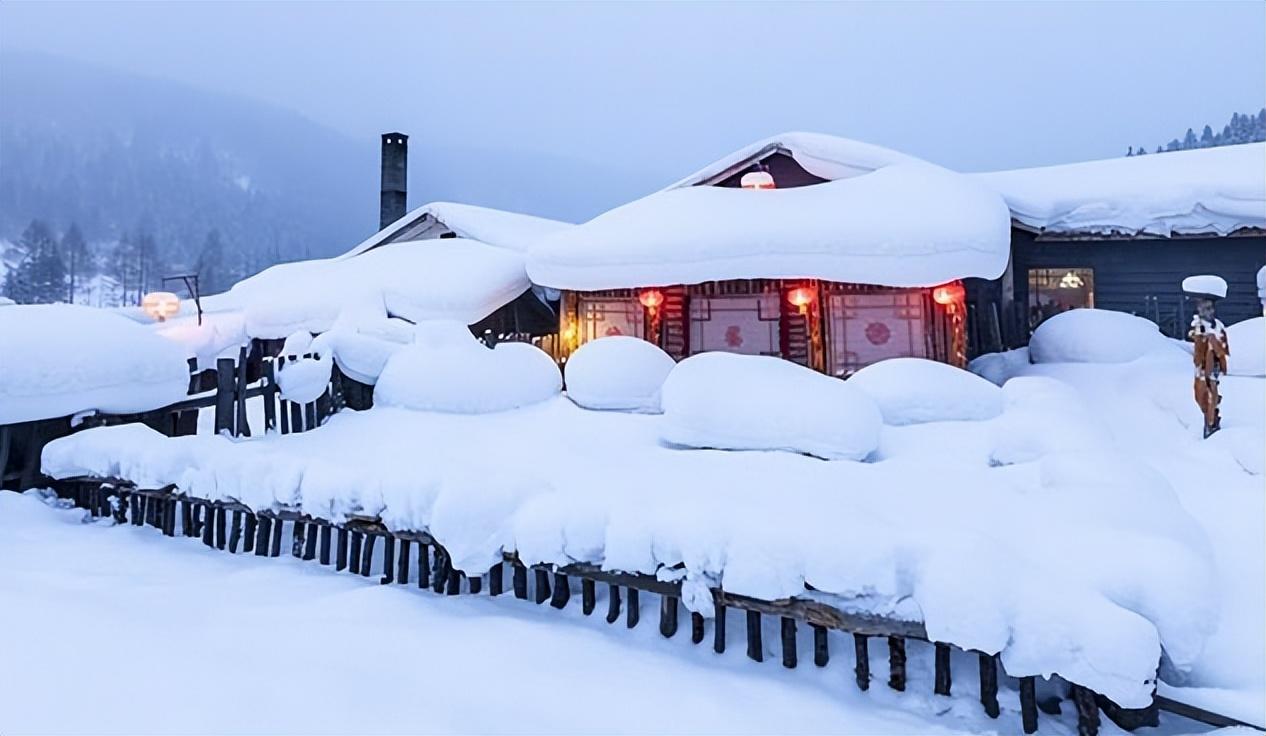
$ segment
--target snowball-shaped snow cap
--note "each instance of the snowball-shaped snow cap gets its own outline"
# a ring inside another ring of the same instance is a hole
[[[622,410],[652,413],[659,413],[661,387],[675,364],[672,358],[657,346],[644,340],[628,336],[609,336],[590,341],[582,346],[569,358],[565,370],[568,396],[576,403],[585,408],[605,410]]]
[[[1225,298],[1227,293],[1227,282],[1217,275],[1201,275],[1189,276],[1182,281],[1182,289],[1187,295],[1218,299]]]
[[[862,460],[877,448],[882,420],[877,406],[866,394],[845,382],[778,358],[711,352],[688,357],[675,367],[664,384],[661,397],[665,416],[660,438],[671,444],[691,447],[743,450],[787,450],[829,459]]]
[[[935,361],[917,358],[895,358],[878,362],[863,368],[847,380],[848,384],[865,392],[877,403],[886,424],[897,425],[954,420],[982,420],[994,417],[1001,413],[1003,404],[1002,390],[992,383],[968,371]]]
[[[1151,352],[1176,349],[1173,342],[1161,334],[1157,325],[1146,319],[1116,311],[1093,309],[1074,309],[1056,315],[1043,322],[1034,332],[1030,341],[1029,354],[1033,363],[1079,362],[1084,363],[1122,363],[1131,361]]]

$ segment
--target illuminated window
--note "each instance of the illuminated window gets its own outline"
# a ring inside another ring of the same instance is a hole
[[[870,293],[831,293],[826,299],[826,317],[828,334],[827,369],[831,375],[846,376],[865,366],[888,358],[901,357],[928,357],[926,326],[929,321],[925,312],[926,304],[922,290]]]
[[[581,344],[603,336],[623,335],[644,338],[645,332],[645,312],[635,298],[582,298],[579,303],[580,331],[579,340]]]
[[[1056,314],[1075,308],[1094,308],[1094,273],[1092,268],[1073,268],[1034,268],[1028,270],[1028,321],[1030,329],[1034,329],[1046,319]]]
[[[690,352],[721,351],[754,355],[781,355],[779,328],[780,311],[779,296],[776,292],[743,295],[703,296],[692,297],[690,304]]]

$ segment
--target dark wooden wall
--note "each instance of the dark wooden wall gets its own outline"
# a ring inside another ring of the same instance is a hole
[[[765,159],[763,163],[774,179],[777,188],[790,188],[822,183],[827,180],[808,172],[791,157],[782,153],[774,153]],[[753,166],[716,183],[716,186],[736,188],[740,186],[742,176],[747,172],[757,170]]]

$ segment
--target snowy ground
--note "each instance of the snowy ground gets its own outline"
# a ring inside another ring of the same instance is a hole
[[[735,615],[730,652],[717,656],[707,644],[692,646],[685,631],[666,641],[654,626],[653,601],[643,600],[643,624],[633,630],[582,616],[577,605],[562,612],[506,597],[441,597],[415,587],[389,586],[287,557],[272,559],[211,551],[192,539],[165,540],[155,529],[88,522],[82,510],[52,508],[34,493],[0,495],[0,653],[0,733],[649,733],[823,733],[890,734],[1017,733],[1020,725],[1015,690],[1000,692],[1003,714],[997,722],[986,719],[974,697],[974,668],[962,665],[952,698],[933,697],[928,650],[911,646],[909,688],[901,695],[883,686],[887,652],[879,641],[871,649],[874,684],[866,694],[853,685],[851,649],[833,638],[831,665],[817,670],[802,635],[801,668],[784,670],[771,650],[763,664],[745,658]],[[1075,733],[1072,715],[1041,717],[1041,733]],[[1179,718],[1153,734],[1196,733],[1206,730]]]

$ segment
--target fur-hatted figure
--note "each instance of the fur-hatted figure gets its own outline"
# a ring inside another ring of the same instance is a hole
[[[1197,299],[1197,308],[1192,320],[1188,335],[1193,342],[1194,382],[1194,396],[1204,418],[1204,437],[1207,438],[1220,429],[1220,417],[1219,406],[1221,399],[1219,386],[1221,375],[1226,372],[1229,352],[1229,345],[1224,325],[1216,316],[1216,300],[1226,295],[1226,282],[1216,277],[1192,277],[1184,281],[1183,287],[1186,292]],[[1190,283],[1197,279],[1204,279],[1198,283]]]

